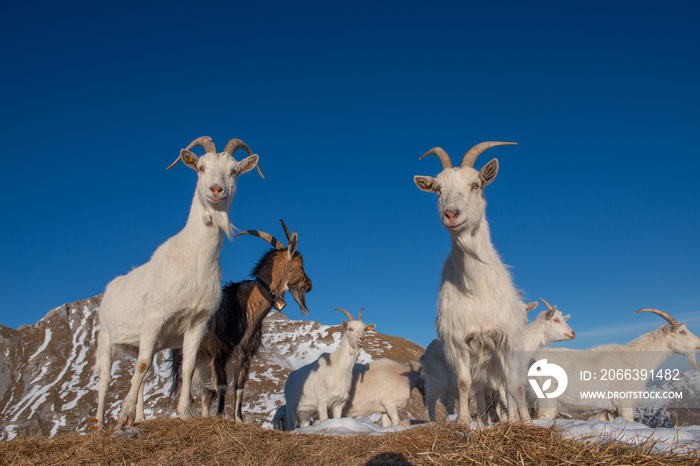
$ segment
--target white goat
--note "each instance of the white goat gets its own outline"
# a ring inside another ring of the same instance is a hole
[[[352,387],[350,391],[350,397],[342,412],[342,417],[370,416],[376,413],[382,413],[380,424],[385,427],[389,425],[399,425],[401,421],[399,415],[399,410],[404,408],[410,399],[413,388],[417,388],[422,392],[421,374],[420,365],[414,361],[403,364],[389,359],[381,359],[367,364],[355,364],[352,375]]]
[[[444,170],[435,178],[427,176],[415,176],[414,181],[419,189],[439,194],[438,204],[441,221],[450,234],[452,246],[442,270],[442,281],[438,295],[436,327],[448,361],[456,370],[460,407],[456,422],[467,425],[469,421],[469,396],[473,382],[479,392],[487,378],[496,379],[511,392],[514,388],[508,382],[509,358],[512,352],[521,350],[524,324],[522,316],[522,302],[513,284],[511,276],[492,244],[488,222],[485,217],[486,202],[483,189],[495,179],[498,169],[498,161],[493,159],[477,172],[473,167],[476,158],[484,151],[494,146],[515,143],[485,142],[472,147],[465,155],[459,168],[453,168],[448,154],[439,147],[429,150],[421,158],[430,154],[438,156]],[[479,414],[484,414],[483,398],[476,396],[477,406]],[[514,399],[524,406],[524,397],[514,392]]]
[[[180,160],[197,173],[198,179],[187,223],[182,230],[158,247],[149,261],[125,275],[117,277],[107,285],[99,311],[100,328],[96,358],[95,371],[100,377],[97,419],[100,426],[104,427],[105,401],[115,350],[124,350],[138,356],[130,390],[123,402],[117,426],[129,424],[143,419],[143,380],[152,363],[153,353],[168,348],[183,347],[183,381],[177,411],[182,419],[190,416],[190,386],[196,354],[210,315],[218,306],[221,295],[221,270],[219,259],[224,234],[231,238],[232,226],[229,220],[229,211],[236,189],[236,178],[256,166],[258,158],[242,140],[231,139],[222,153],[217,153],[211,138],[205,136],[194,140],[180,155],[170,168]],[[238,163],[232,156],[237,149],[243,149],[251,155]],[[207,152],[198,158],[190,149],[199,145]]]
[[[435,339],[428,346],[424,354],[420,359],[421,364],[426,405],[429,413],[430,420],[435,420],[435,408],[437,400],[440,399],[450,415],[454,412],[454,403],[458,393],[457,381],[453,371],[447,362],[443,347],[439,340]],[[564,316],[556,307],[552,307],[548,302],[541,298],[549,309],[538,314],[537,318],[523,330],[523,351],[536,351],[542,346],[556,342],[574,339],[575,333],[566,322],[571,315]],[[502,401],[507,395],[503,387],[499,387],[499,396]],[[533,310],[537,305],[537,301],[527,304],[526,311]],[[499,418],[503,419],[503,414],[499,403],[495,407]]]
[[[336,309],[346,314],[350,322],[342,321],[345,332],[338,348],[332,353],[325,353],[315,361],[290,373],[286,381],[284,389],[286,404],[286,416],[285,420],[286,430],[290,431],[296,428],[308,426],[313,418],[315,422],[321,422],[329,419],[329,410],[334,418],[340,417],[350,394],[352,378],[352,370],[364,344],[366,332],[374,329],[375,325],[365,325],[362,320],[362,308],[356,321],[349,312],[343,309]]]
[[[693,368],[700,370],[695,357],[700,350],[700,339],[686,328],[685,323],[679,323],[667,313],[654,308],[644,308],[634,313],[649,312],[657,314],[667,320],[669,324],[642,335],[625,345],[615,344],[602,345],[586,350],[576,350],[560,349],[538,353],[534,358],[539,361],[546,357],[565,371],[568,376],[568,384],[563,393],[556,397],[537,399],[538,411],[541,418],[554,419],[559,412],[577,413],[601,410],[616,411],[627,421],[634,421],[634,408],[643,398],[635,396],[621,396],[616,398],[582,399],[579,392],[613,392],[624,393],[643,392],[652,372],[674,353],[684,354]],[[579,375],[583,370],[597,373],[588,380],[582,380]],[[534,365],[528,376],[538,376]],[[619,369],[622,378],[617,374]]]

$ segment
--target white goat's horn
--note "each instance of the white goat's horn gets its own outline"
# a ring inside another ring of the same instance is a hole
[[[254,155],[250,149],[247,144],[245,144],[242,140],[235,138],[231,138],[225,147],[224,152],[228,153],[228,154],[233,156],[234,152],[239,149],[243,149],[250,155]]]
[[[257,230],[247,230],[239,232],[235,236],[237,237],[241,235],[247,235],[245,234],[256,236],[261,238],[271,244],[274,248],[278,250],[282,250],[287,249],[285,245],[271,235],[267,233]]]
[[[250,156],[254,155],[248,146],[242,140],[235,138],[230,139],[225,148],[224,151],[225,152],[232,156],[236,150],[240,149],[244,149]],[[256,164],[256,169],[263,180],[265,178],[261,171],[258,164]]]
[[[201,146],[205,149],[206,153],[216,153],[216,148],[213,142],[211,137],[207,136],[203,136],[198,138],[193,141],[187,146],[185,150],[189,150],[196,146]],[[168,170],[175,166],[179,162],[181,158],[179,155],[178,158],[170,165],[165,169]]]
[[[362,321],[362,312],[364,308],[360,308],[359,313],[358,320],[361,321]]]
[[[355,320],[351,314],[346,310],[341,308],[335,308],[334,310],[340,311],[342,312],[348,317],[349,321],[351,321]]]
[[[678,325],[678,322],[671,316],[667,313],[663,311],[653,308],[645,308],[637,311],[634,313],[636,314],[640,312],[648,312],[656,314],[660,316],[669,322],[669,324],[674,325],[672,326]]]
[[[279,219],[280,222],[285,232],[287,239],[287,240],[288,245],[291,237],[291,236],[290,232],[284,221],[281,219]]]
[[[420,160],[428,155],[434,155],[438,157],[442,165],[443,169],[452,168],[452,163],[450,158],[448,154],[442,148],[438,147],[434,147],[421,156],[419,159]]]
[[[539,299],[547,306],[548,310],[550,310],[550,312],[553,308],[547,301],[540,297]]]
[[[461,167],[473,167],[476,160],[480,154],[486,150],[496,146],[503,145],[515,145],[518,143],[510,142],[488,141],[476,145],[466,152],[463,158],[461,163]]]
[[[216,153],[216,148],[213,142],[211,137],[207,136],[203,136],[198,138],[193,141],[187,146],[186,150],[189,150],[196,146],[201,146],[205,149],[206,153]]]

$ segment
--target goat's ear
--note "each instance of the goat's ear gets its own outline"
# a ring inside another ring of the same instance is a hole
[[[414,176],[414,182],[418,188],[423,191],[430,192],[439,192],[439,187],[435,179],[429,176]]]
[[[192,152],[183,148],[180,152],[181,161],[194,170],[197,171],[198,156]]]
[[[287,249],[289,254],[289,258],[293,256],[297,249],[298,243],[298,233],[295,231],[290,235],[288,247]]]
[[[535,302],[531,302],[526,305],[526,311],[529,311],[533,310],[537,307],[539,303],[536,300]]]
[[[487,185],[494,181],[498,172],[499,167],[498,160],[494,158],[485,165],[479,172],[479,177],[482,183],[481,188],[483,189]]]
[[[345,327],[343,328],[347,330],[348,324],[348,322],[344,320],[342,320],[342,326]]]
[[[564,316],[563,317],[566,322],[570,317],[572,315],[568,314]]]
[[[252,155],[247,157],[239,162],[238,163],[238,173],[239,175],[247,172],[253,169],[257,165],[259,157],[256,153]]]
[[[370,331],[375,330],[373,329],[377,326],[375,324],[371,324],[366,326],[365,331]]]

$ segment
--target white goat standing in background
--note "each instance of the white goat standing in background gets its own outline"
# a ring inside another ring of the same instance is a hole
[[[285,383],[284,391],[286,403],[285,429],[290,431],[296,428],[308,426],[313,418],[315,423],[322,422],[329,418],[329,409],[333,418],[339,418],[348,399],[351,387],[353,367],[365,342],[365,333],[375,328],[375,325],[365,325],[362,320],[362,309],[360,309],[358,320],[354,320],[353,316],[347,311],[343,309],[336,309],[346,314],[350,322],[342,321],[345,332],[338,348],[332,353],[325,353],[315,361],[290,373]]]
[[[477,172],[472,166],[482,152],[494,146],[512,144],[505,142],[484,142],[473,147],[464,155],[460,168],[453,168],[448,154],[439,147],[429,150],[421,158],[431,154],[437,156],[442,163],[443,171],[435,178],[427,176],[414,176],[414,183],[423,191],[437,193],[440,218],[451,237],[452,247],[442,271],[442,281],[438,295],[436,327],[450,365],[456,370],[460,407],[457,419],[458,424],[469,424],[469,396],[473,383],[482,389],[486,379],[496,379],[511,392],[516,387],[509,384],[508,366],[511,353],[522,350],[522,334],[524,326],[522,315],[522,301],[513,284],[511,276],[492,244],[489,227],[485,216],[486,202],[483,189],[494,180],[498,171],[498,161],[493,159]],[[480,415],[485,412],[483,398],[476,396],[477,406]],[[524,397],[516,391],[513,396],[524,409]]]
[[[118,419],[118,427],[143,419],[143,380],[152,363],[153,353],[168,348],[183,347],[183,382],[177,410],[181,418],[190,418],[190,387],[196,354],[210,315],[218,306],[221,295],[221,269],[219,260],[224,234],[231,238],[232,226],[229,220],[229,211],[236,189],[236,178],[257,166],[258,158],[242,140],[231,139],[222,153],[217,153],[211,138],[205,136],[194,140],[168,169],[180,160],[197,173],[198,179],[188,219],[184,228],[157,248],[148,262],[109,283],[102,299],[99,314],[100,329],[96,357],[95,371],[100,377],[97,419],[100,426],[104,427],[105,402],[115,350],[124,350],[138,356],[129,392],[124,400]],[[242,148],[251,155],[238,163],[232,156],[235,151]],[[199,145],[207,151],[199,158],[189,150]]]
[[[651,308],[643,308],[634,313],[647,312],[657,314],[669,323],[653,331],[643,334],[625,345],[615,344],[600,345],[587,350],[576,350],[555,348],[534,356],[538,360],[549,355],[552,361],[563,368],[567,374],[578,374],[582,371],[598,371],[597,377],[587,381],[583,381],[575,377],[569,377],[567,389],[556,398],[538,399],[538,413],[541,418],[554,419],[560,411],[575,413],[603,410],[610,412],[617,412],[628,422],[634,421],[634,408],[643,398],[611,398],[585,399],[578,396],[582,391],[595,392],[607,391],[620,392],[643,392],[650,378],[638,375],[650,371],[654,371],[674,353],[684,354],[693,369],[700,370],[696,358],[697,353],[700,352],[700,339],[688,329],[685,323],[679,323],[666,312]],[[607,380],[603,381],[602,369],[613,371],[623,370],[623,379],[608,375]],[[538,376],[535,372],[527,375]]]

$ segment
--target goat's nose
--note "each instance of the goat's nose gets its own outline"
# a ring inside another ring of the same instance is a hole
[[[212,186],[210,189],[214,195],[219,195],[223,192],[223,188],[219,186]]]
[[[446,210],[444,213],[445,217],[450,220],[455,219],[459,216],[460,212],[459,210],[455,210],[449,209],[451,210]]]

